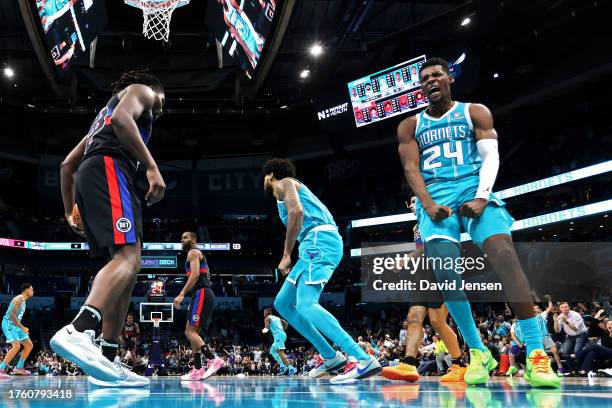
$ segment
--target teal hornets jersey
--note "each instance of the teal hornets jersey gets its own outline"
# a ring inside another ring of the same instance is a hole
[[[450,110],[439,118],[433,118],[423,111],[416,115],[417,120],[415,137],[419,147],[420,157],[420,171],[426,184],[439,181],[451,181],[478,174],[481,166],[481,159],[477,150],[474,129],[469,113],[470,104],[456,101]]]
[[[298,191],[298,193],[304,212],[302,227],[298,235],[297,239],[300,243],[312,228],[322,225],[330,225],[337,226],[331,214],[327,208],[304,184],[300,182],[301,187]],[[277,205],[280,218],[285,225],[287,224],[288,214],[285,204],[281,201],[277,201]]]
[[[280,318],[272,315],[269,316],[270,319],[269,326],[271,332],[272,332],[273,336],[275,336],[279,333],[284,332],[283,326]]]
[[[542,337],[546,337],[550,336],[547,325],[547,318],[543,317],[544,313],[541,313],[536,316],[538,326],[542,335]]]
[[[16,313],[16,316],[19,321],[21,321],[25,312],[26,308],[26,303],[24,300]],[[12,309],[13,308],[15,299],[12,300],[3,318],[5,320],[9,320],[7,321],[12,322],[11,318],[10,317]]]

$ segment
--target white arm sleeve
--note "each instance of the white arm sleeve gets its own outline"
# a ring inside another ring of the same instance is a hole
[[[497,139],[483,139],[476,142],[477,149],[482,162],[479,174],[479,186],[475,198],[483,198],[488,200],[497,176],[500,160],[499,161],[498,144]]]

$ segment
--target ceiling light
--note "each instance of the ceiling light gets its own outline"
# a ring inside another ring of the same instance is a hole
[[[496,79],[498,79],[500,77],[499,72],[498,74],[497,72],[493,74],[493,78]]]
[[[305,69],[300,72],[300,76],[301,78],[305,78],[309,77],[310,73],[311,72],[307,69]]]
[[[323,49],[321,45],[317,44],[314,44],[310,49],[310,53],[314,56],[316,57],[322,54],[323,53]]]
[[[13,69],[9,67],[5,67],[3,73],[4,71],[4,75],[9,78],[12,78],[14,75],[15,74]]]
[[[461,23],[461,26],[464,27],[470,24],[471,22],[471,18],[469,17],[467,17],[463,19]]]

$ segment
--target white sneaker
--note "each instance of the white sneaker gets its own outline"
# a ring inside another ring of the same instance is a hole
[[[108,360],[102,353],[101,349],[94,344],[89,334],[83,333],[76,330],[72,324],[65,326],[54,335],[50,341],[50,345],[52,350],[64,358],[74,363],[78,366],[86,373],[102,381],[115,381],[120,379],[120,374],[115,365]]]
[[[120,376],[120,379],[113,381],[104,381],[97,379],[90,375],[87,380],[92,384],[104,387],[123,387],[127,388],[134,387],[145,387],[150,385],[150,379],[132,372],[127,365],[123,364],[118,356],[116,356],[114,362],[116,369]]]
[[[361,379],[364,379],[378,374],[383,370],[376,358],[371,357],[367,360],[362,360],[358,362],[350,362],[346,365],[343,373],[338,375],[330,380],[330,384],[349,384]]]
[[[218,370],[222,368],[225,364],[223,359],[217,356],[212,360],[208,361],[207,369],[203,375],[202,375],[201,379],[204,380],[210,377],[215,374]]]
[[[336,356],[329,360],[325,360],[321,359],[315,368],[314,368],[307,374],[311,378],[318,378],[326,374],[331,372],[340,370],[346,366],[348,361],[346,357],[339,351],[337,351]]]
[[[609,369],[599,369],[598,372],[598,376],[603,377],[612,377],[612,368],[607,368]]]

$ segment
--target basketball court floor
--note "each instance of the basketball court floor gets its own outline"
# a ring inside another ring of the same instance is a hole
[[[417,384],[386,381],[380,377],[354,385],[331,386],[326,379],[315,380],[299,377],[290,378],[260,377],[214,377],[204,382],[182,382],[176,377],[154,378],[149,388],[135,389],[101,388],[88,384],[86,377],[31,377],[27,378],[16,378],[0,383],[0,407],[70,407],[124,408],[241,407],[256,408],[263,407],[282,408],[319,407],[408,407],[534,407],[551,408],[563,406],[596,408],[612,406],[612,379],[600,378],[565,378],[561,389],[532,389],[521,379],[493,378],[486,387],[468,387],[464,384],[441,385],[437,377],[422,378]],[[72,390],[72,399],[29,399],[24,393],[16,400],[16,390]]]

